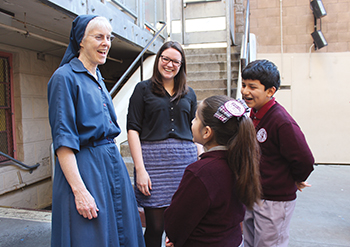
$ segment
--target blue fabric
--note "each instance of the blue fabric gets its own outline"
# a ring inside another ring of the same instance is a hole
[[[84,36],[85,31],[86,27],[91,20],[97,16],[95,15],[80,15],[72,22],[72,26],[70,34],[70,42],[67,48],[63,58],[60,64],[60,66],[70,62],[71,59],[77,56],[80,49],[80,44]]]
[[[66,146],[78,152],[81,146],[85,146],[92,142],[109,137],[114,138],[120,133],[120,129],[117,123],[117,119],[112,101],[103,81],[99,71],[97,68],[98,81],[95,80],[78,58],[74,58],[71,62],[57,69],[51,78],[48,85],[49,108],[49,117],[52,130],[53,141],[55,150],[62,146]]]
[[[55,175],[53,183],[52,208],[52,226],[51,247],[88,246],[111,247],[127,246],[144,247],[144,241],[140,219],[133,190],[127,170],[116,145],[112,142],[107,142],[102,145],[92,145],[94,142],[98,144],[107,137],[112,138],[116,137],[120,132],[111,98],[102,80],[101,74],[97,68],[97,81],[84,67],[78,58],[73,58],[70,62],[57,69],[50,80],[48,86],[49,116],[55,152],[61,146],[69,147],[75,151],[79,171],[87,188],[95,200],[99,210],[97,218],[90,220],[84,218],[77,212],[73,193],[63,173],[57,160],[55,170]]]

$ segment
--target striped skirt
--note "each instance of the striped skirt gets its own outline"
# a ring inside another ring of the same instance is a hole
[[[150,191],[151,195],[147,196],[143,195],[135,185],[135,193],[138,204],[142,207],[158,208],[167,207],[170,205],[173,194],[175,193],[182,178],[185,168],[190,164],[197,161],[197,146],[191,141],[182,140],[169,138],[161,141],[142,141],[141,143],[143,159],[146,170],[150,177],[152,184],[152,190]],[[136,174],[134,171],[135,181],[137,181]]]

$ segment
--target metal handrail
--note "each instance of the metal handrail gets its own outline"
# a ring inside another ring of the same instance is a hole
[[[32,173],[36,168],[40,166],[40,164],[38,163],[32,166],[25,165],[25,164],[19,161],[4,153],[0,151],[0,155],[1,155],[13,161],[14,162],[16,163],[12,164],[14,163],[9,164],[9,163],[4,164],[0,164],[0,166],[14,165],[19,167],[20,168],[24,170],[29,170],[30,173]]]
[[[242,79],[242,72],[243,70],[250,61],[250,49],[249,45],[250,41],[249,37],[250,35],[250,22],[249,18],[250,14],[250,2],[251,1],[247,0],[246,11],[246,16],[244,34],[244,38],[242,42],[239,67],[238,76],[237,87],[236,94],[236,98],[240,98],[242,97],[241,93]]]
[[[161,28],[154,36],[137,57],[125,72],[113,87],[110,92],[110,94],[112,97],[112,98],[117,94],[117,90],[119,86],[120,86],[122,82],[131,71],[139,60],[147,50],[150,46],[156,39],[164,29],[165,28],[167,24],[164,22],[160,21],[159,23],[163,24],[163,26]]]
[[[241,59],[241,69],[242,71],[247,64],[248,64],[249,54],[249,42],[250,24],[250,18],[249,20],[250,14],[250,2],[251,1],[247,0],[246,11],[246,18],[245,25],[244,38],[242,50],[241,56],[240,61]]]

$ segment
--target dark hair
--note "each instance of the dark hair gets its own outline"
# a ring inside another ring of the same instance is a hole
[[[242,78],[245,79],[255,80],[259,80],[261,84],[265,86],[265,90],[274,87],[278,90],[280,86],[280,74],[275,64],[267,60],[256,60],[252,62],[251,62],[243,69],[242,74]]]
[[[151,78],[152,86],[152,92],[158,95],[165,95],[165,91],[163,87],[162,81],[162,77],[158,69],[159,59],[163,52],[167,49],[171,48],[175,49],[180,53],[182,58],[181,61],[181,65],[178,73],[174,78],[174,95],[171,100],[175,100],[180,98],[188,92],[188,89],[186,81],[186,62],[185,55],[184,51],[182,47],[178,42],[174,41],[169,41],[164,43],[157,53],[153,69],[153,74]]]
[[[235,175],[237,180],[236,185],[236,191],[239,199],[248,209],[252,209],[254,202],[258,202],[261,197],[261,190],[259,168],[260,149],[256,138],[256,134],[254,126],[250,118],[244,116],[239,120],[234,116],[225,123],[214,117],[214,115],[218,108],[226,102],[233,98],[223,95],[207,97],[198,107],[198,116],[204,126],[208,126],[214,131],[214,138],[217,144],[226,146],[228,149],[228,165]]]

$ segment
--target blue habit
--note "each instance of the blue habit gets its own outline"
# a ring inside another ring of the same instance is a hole
[[[52,229],[51,246],[70,247],[88,246],[99,247],[145,247],[140,219],[134,194],[127,170],[118,149],[113,140],[120,132],[111,98],[105,86],[100,73],[97,68],[98,81],[93,77],[85,68],[78,58],[73,58],[70,62],[65,64],[56,70],[48,83],[49,116],[55,152],[61,146],[70,147],[75,153],[80,174],[88,190],[94,198],[99,211],[97,218],[90,220],[85,218],[79,214],[76,208],[74,196],[57,160],[53,185],[52,212]]]

